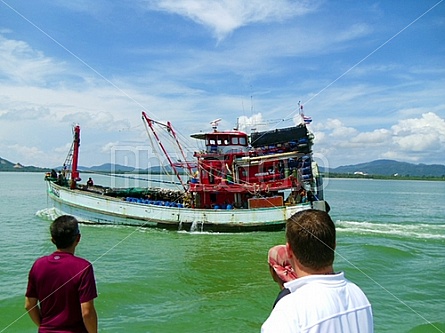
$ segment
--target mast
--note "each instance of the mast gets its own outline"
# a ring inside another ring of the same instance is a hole
[[[153,122],[167,127],[170,131],[171,127],[167,126],[164,124],[155,121],[149,118],[148,117],[144,111],[142,111],[142,115],[146,122],[149,126],[158,144],[162,150],[167,159],[169,163],[176,175],[178,179],[183,187],[184,191],[188,192],[187,191],[187,187],[184,183],[180,175],[172,161],[169,155],[165,149],[156,132],[153,126]]]
[[[79,145],[80,147],[80,126],[76,125],[73,130],[73,154],[72,158],[71,179],[70,189],[75,189],[76,187],[76,182],[79,178],[79,173],[77,169],[78,167]]]

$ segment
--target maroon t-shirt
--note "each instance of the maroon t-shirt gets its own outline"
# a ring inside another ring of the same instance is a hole
[[[42,318],[41,325],[39,329],[40,333],[60,332],[79,333],[87,332],[82,319],[80,304],[91,300],[97,297],[97,293],[93,269],[92,265],[86,260],[66,252],[54,252],[52,255],[42,257],[36,260],[29,273],[28,285],[27,289],[26,296],[30,298],[36,298],[39,300]]]

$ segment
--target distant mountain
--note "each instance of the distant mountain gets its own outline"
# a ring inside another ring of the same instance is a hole
[[[119,173],[124,172],[132,172],[139,173],[146,172],[157,173],[172,172],[172,168],[169,166],[163,168],[159,166],[155,166],[150,168],[142,169],[120,165],[118,164],[115,165],[108,163],[97,166],[87,167],[79,166],[79,171],[98,172],[115,172]]]
[[[12,171],[33,172],[45,172],[50,171],[48,170],[50,169],[31,166],[25,166],[20,163],[13,163],[0,157],[0,171]]]
[[[374,175],[391,176],[395,175],[404,176],[429,177],[441,177],[445,176],[445,165],[433,164],[434,165],[418,164],[414,164],[403,162],[398,162],[398,161],[382,159],[366,163],[362,163],[354,165],[338,166],[340,167],[329,169],[329,172],[343,174],[361,174]]]
[[[400,176],[427,177],[441,177],[445,176],[445,165],[438,165],[414,164],[383,159],[370,162],[351,165],[340,166],[336,168],[331,168],[327,170],[321,167],[320,172],[327,172],[339,174],[355,174],[389,176],[399,175]],[[171,167],[167,166],[163,168],[159,166],[155,166],[147,169],[139,169],[122,165],[106,163],[101,165],[89,167],[79,166],[79,171],[94,172],[123,172],[148,173],[146,172],[157,173],[172,172]]]
[[[13,170],[14,168],[14,164],[11,162],[4,159],[0,158],[0,170],[9,170],[9,169]]]
[[[104,164],[90,167],[80,166],[77,168],[81,171],[87,171],[106,172],[132,172],[138,170],[133,167],[130,167],[117,164],[106,163]]]
[[[341,166],[334,168],[325,169],[321,167],[319,171],[340,174],[356,174],[369,175],[392,176],[397,175],[401,176],[424,177],[445,177],[445,165],[434,164],[430,165],[422,164],[415,164],[390,160],[382,159],[370,162],[351,165]],[[119,173],[128,172],[143,173],[141,172],[162,173],[166,170],[168,172],[173,172],[169,166],[163,168],[159,166],[155,166],[147,169],[137,169],[133,167],[125,166],[117,164],[106,163],[101,165],[89,167],[79,166],[79,171],[92,172],[115,172]],[[47,172],[52,168],[42,168],[31,166],[24,166],[19,163],[13,163],[0,157],[0,171],[13,171],[36,172]],[[61,166],[53,169],[62,170]]]

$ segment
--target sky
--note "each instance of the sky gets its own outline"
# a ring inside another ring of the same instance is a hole
[[[80,166],[93,166],[112,162],[144,168],[155,163],[155,153],[141,117],[142,110],[158,122],[170,121],[188,156],[203,146],[189,134],[211,130],[210,122],[220,118],[219,130],[228,130],[237,125],[245,131],[290,127],[300,122],[299,105],[313,121],[308,127],[314,134],[314,155],[321,166],[334,167],[385,159],[414,163],[445,164],[445,0],[352,1],[286,0],[152,0],[113,1],[109,0],[36,0],[30,1],[0,0],[0,157],[15,163],[44,167],[61,166],[71,146],[73,123],[81,126]]]

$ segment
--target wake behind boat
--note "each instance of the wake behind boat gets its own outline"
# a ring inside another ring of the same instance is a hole
[[[169,162],[170,168],[177,178],[181,186],[180,190],[144,187],[138,188],[114,188],[80,183],[78,163],[80,140],[80,126],[73,127],[73,142],[62,172],[58,175],[53,173],[46,176],[49,198],[59,213],[73,215],[85,223],[126,225],[192,231],[212,231],[219,232],[283,230],[286,220],[296,212],[310,208],[328,210],[328,205],[323,199],[322,179],[312,155],[313,135],[309,132],[303,119],[301,124],[287,128],[261,132],[254,132],[249,136],[244,132],[239,130],[221,131],[217,130],[219,119],[211,123],[212,130],[204,133],[192,134],[191,137],[203,142],[205,149],[194,152],[194,162],[188,161],[171,123],[163,124],[149,118],[144,111],[142,117],[144,123]],[[173,162],[155,129],[155,124],[164,129],[177,145],[182,157],[178,162]],[[178,170],[183,169],[185,173]]]

